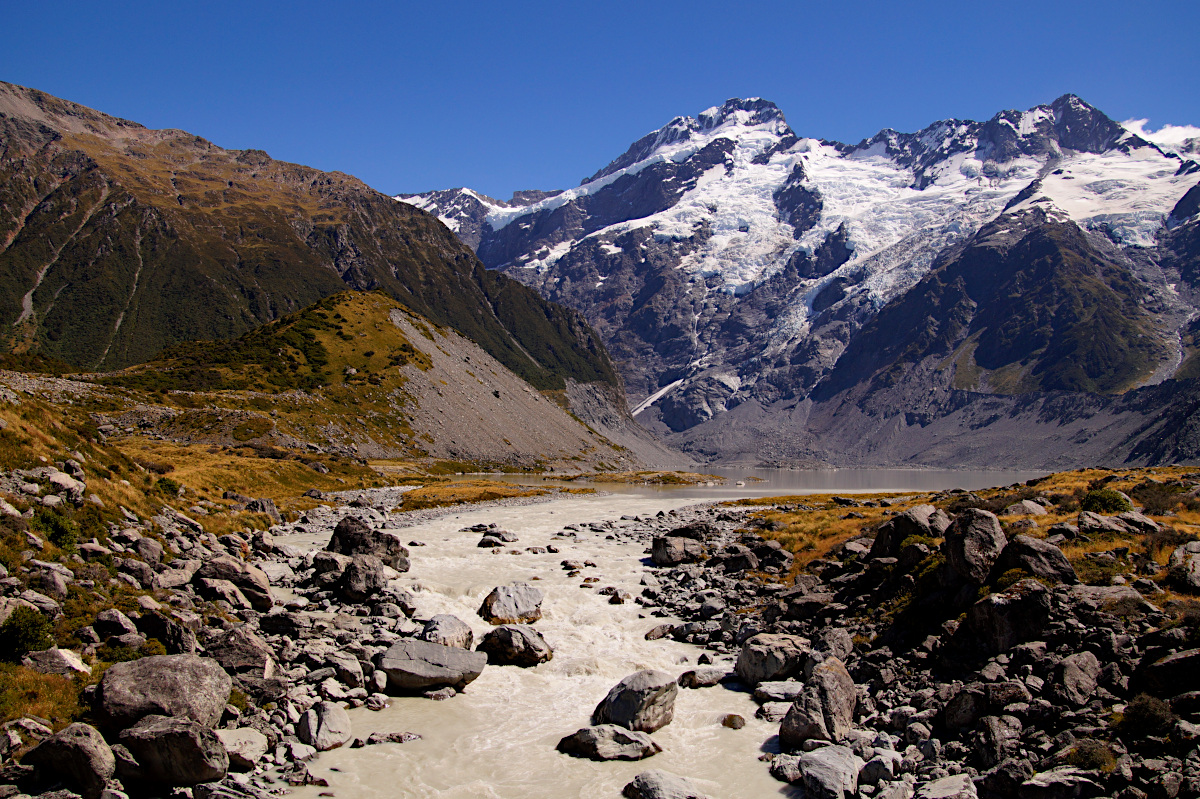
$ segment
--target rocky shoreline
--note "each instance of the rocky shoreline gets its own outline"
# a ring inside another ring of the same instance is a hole
[[[1119,529],[1155,536],[1160,525],[1137,512],[1108,517],[1086,513],[1045,541],[1019,534],[1021,526],[948,493],[904,501],[880,524],[796,573],[791,554],[762,530],[748,508],[703,505],[611,522],[564,524],[561,541],[592,533],[645,548],[648,559],[639,596],[587,581],[580,586],[644,608],[648,640],[667,636],[708,650],[682,674],[642,670],[623,679],[596,708],[591,725],[563,737],[559,751],[598,760],[647,758],[662,750],[651,734],[671,722],[674,699],[683,689],[752,691],[761,719],[780,723],[778,736],[763,742],[763,769],[811,797],[1175,797],[1200,795],[1200,653],[1194,630],[1157,607],[1153,567],[1144,560],[1106,585],[1083,585],[1054,542]],[[81,649],[31,651],[25,665],[45,673],[84,673],[99,651],[141,651],[153,640],[163,653],[113,664],[89,692],[91,718],[52,734],[44,719],[26,718],[3,725],[0,794],[117,799],[129,795],[275,796],[297,785],[325,784],[307,765],[319,752],[346,745],[404,744],[420,736],[406,731],[353,737],[347,708],[383,709],[397,693],[449,699],[493,664],[533,667],[554,657],[536,627],[543,595],[533,584],[497,585],[478,612],[493,630],[476,643],[469,626],[452,616],[418,617],[406,581],[411,555],[399,531],[465,507],[392,514],[404,489],[349,491],[266,534],[211,536],[195,521],[171,509],[113,531],[108,545],[83,542],[79,560],[115,564],[114,582],[137,591],[136,609],[106,608],[77,631]],[[20,578],[3,574],[0,615],[20,610],[61,618],[70,587],[94,588],[31,555]],[[703,796],[686,778],[652,768],[625,786],[625,796],[656,799]],[[483,523],[461,532],[479,534],[479,555],[520,550],[515,534]],[[1200,574],[1200,546],[1183,543],[1172,556],[1181,574]],[[20,477],[62,487],[64,502],[85,496],[56,472]],[[319,550],[292,546],[297,535],[329,543]],[[536,497],[487,503],[493,507],[549,501]],[[581,575],[589,565],[567,558],[561,568]],[[721,722],[737,730],[745,720],[731,715]],[[854,499],[835,498],[852,515]]]

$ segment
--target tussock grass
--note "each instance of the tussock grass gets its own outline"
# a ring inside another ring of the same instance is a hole
[[[542,496],[552,493],[550,489],[538,487],[531,487],[502,482],[481,480],[469,480],[422,487],[404,493],[399,510],[404,511],[512,498]]]
[[[80,702],[80,690],[90,681],[88,677],[70,678],[57,675],[42,674],[19,665],[0,663],[0,723],[30,715],[49,720],[53,729],[60,729],[83,717],[85,709]]]

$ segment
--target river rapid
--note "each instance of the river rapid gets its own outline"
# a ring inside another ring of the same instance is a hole
[[[442,702],[419,697],[393,697],[389,708],[376,712],[362,708],[349,711],[356,737],[365,738],[372,732],[410,731],[422,735],[421,740],[353,749],[347,746],[323,754],[309,765],[312,775],[328,779],[329,788],[309,786],[294,791],[302,799],[324,795],[370,799],[422,797],[519,799],[619,797],[622,787],[641,771],[659,768],[694,780],[699,788],[715,798],[793,796],[795,790],[774,780],[758,757],[772,748],[779,725],[754,718],[757,705],[748,694],[721,686],[679,690],[673,722],[652,735],[664,751],[642,762],[595,762],[558,753],[557,741],[590,723],[590,713],[613,685],[636,670],[651,668],[679,674],[695,666],[703,649],[667,639],[645,641],[646,631],[670,619],[650,617],[636,602],[613,605],[595,589],[610,585],[637,597],[648,560],[644,545],[588,529],[588,523],[669,512],[706,498],[765,493],[767,486],[751,483],[749,489],[633,491],[599,496],[576,495],[528,505],[475,508],[404,528],[401,536],[426,545],[410,548],[412,565],[404,580],[416,598],[418,620],[440,613],[453,614],[472,627],[477,641],[491,628],[475,612],[494,586],[527,580],[544,592],[543,617],[534,625],[554,650],[553,660],[533,668],[490,666],[462,693]],[[520,555],[476,547],[480,534],[459,530],[478,523],[496,523],[519,536]],[[279,537],[278,542],[305,548],[321,548],[329,541],[327,532]],[[570,578],[560,564],[564,559],[593,561],[597,566]],[[722,726],[721,719],[730,712],[742,716],[747,724],[739,731]],[[560,553],[532,554],[522,550],[554,544]],[[575,538],[555,537],[568,523],[580,527]],[[801,493],[775,484],[774,494]],[[986,485],[978,478],[964,481],[970,488]],[[962,479],[942,481],[942,488],[964,483]],[[1019,479],[1008,472],[998,483]],[[600,578],[584,587],[582,577]]]

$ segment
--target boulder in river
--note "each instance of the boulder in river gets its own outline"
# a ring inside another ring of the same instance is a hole
[[[500,665],[513,665],[523,667],[532,667],[552,659],[553,655],[552,649],[539,632],[526,625],[502,625],[487,633],[476,649],[487,654],[489,664]]]
[[[418,637],[422,640],[429,642],[468,650],[472,648],[474,641],[474,636],[472,631],[466,623],[457,617],[449,614],[439,614],[432,617],[425,625]]]
[[[616,760],[641,760],[663,751],[645,732],[634,731],[612,724],[603,724],[580,729],[571,735],[561,739],[556,748],[563,753],[599,761]]]
[[[694,539],[673,535],[655,537],[652,542],[652,562],[658,566],[674,566],[683,563],[694,563],[702,559],[705,551],[704,546]]]
[[[380,558],[367,554],[355,554],[342,572],[338,585],[338,594],[346,601],[352,603],[361,603],[379,594],[386,588],[387,582],[384,572],[384,563]]]
[[[674,774],[657,769],[640,773],[629,783],[624,786],[622,794],[625,799],[710,799],[707,795],[701,792],[692,781]]]
[[[341,746],[350,740],[352,736],[351,722],[345,709],[336,703],[327,701],[317,703],[303,714],[296,726],[296,733],[302,742],[309,744],[319,751],[327,751]]]
[[[811,648],[809,640],[800,636],[778,633],[760,633],[747,640],[741,649],[735,668],[738,677],[752,686],[765,681],[779,681],[795,675],[802,669]]]
[[[802,691],[781,723],[779,734],[780,745],[786,752],[802,748],[809,739],[836,743],[845,740],[852,729],[857,700],[856,686],[844,665],[837,657],[828,657],[814,668]]]
[[[376,667],[387,674],[390,687],[404,691],[419,691],[446,686],[460,690],[479,676],[487,662],[487,654],[414,639],[405,639],[398,642],[377,658]]]
[[[353,515],[347,515],[336,526],[326,550],[332,552],[350,556],[362,554],[378,557],[383,563],[400,572],[407,572],[410,566],[409,553],[399,537],[387,532],[374,530],[364,521]]]
[[[670,723],[673,718],[674,702],[678,692],[678,685],[675,677],[666,672],[654,670],[642,670],[626,677],[610,690],[593,712],[592,721],[593,725],[613,723],[629,729],[651,733]]]
[[[188,655],[150,656],[133,661],[114,664],[105,672],[96,692],[96,702],[99,714],[107,723],[119,728],[130,726],[146,715],[161,715],[189,719],[207,727],[215,726],[222,714],[231,692],[232,680],[216,660]]]
[[[479,616],[493,625],[531,623],[542,617],[541,606],[543,595],[540,590],[526,583],[518,583],[513,585],[496,587],[485,598],[478,612]]]

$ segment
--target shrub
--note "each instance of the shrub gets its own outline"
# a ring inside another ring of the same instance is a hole
[[[1165,701],[1143,693],[1135,697],[1127,706],[1118,725],[1121,732],[1137,737],[1166,735],[1176,718]]]
[[[1081,769],[1096,770],[1109,773],[1115,769],[1116,763],[1116,757],[1109,745],[1101,741],[1093,739],[1082,739],[1067,753],[1066,760],[1067,764]]]
[[[27,653],[48,648],[52,645],[52,625],[40,612],[33,608],[23,605],[17,607],[0,627],[0,659],[16,663]]]
[[[1080,510],[1098,513],[1118,513],[1132,510],[1131,503],[1119,492],[1110,488],[1101,488],[1088,491],[1080,502]]]
[[[1002,592],[1021,580],[1032,576],[1029,572],[1022,568],[1014,568],[1004,572],[995,580],[994,587],[997,592]]]
[[[49,508],[38,508],[30,524],[32,529],[46,536],[51,543],[63,550],[73,550],[77,544],[79,536],[79,529],[77,524],[71,519]]]
[[[180,484],[172,479],[165,477],[161,477],[155,484],[155,488],[162,493],[175,497],[179,496]]]

